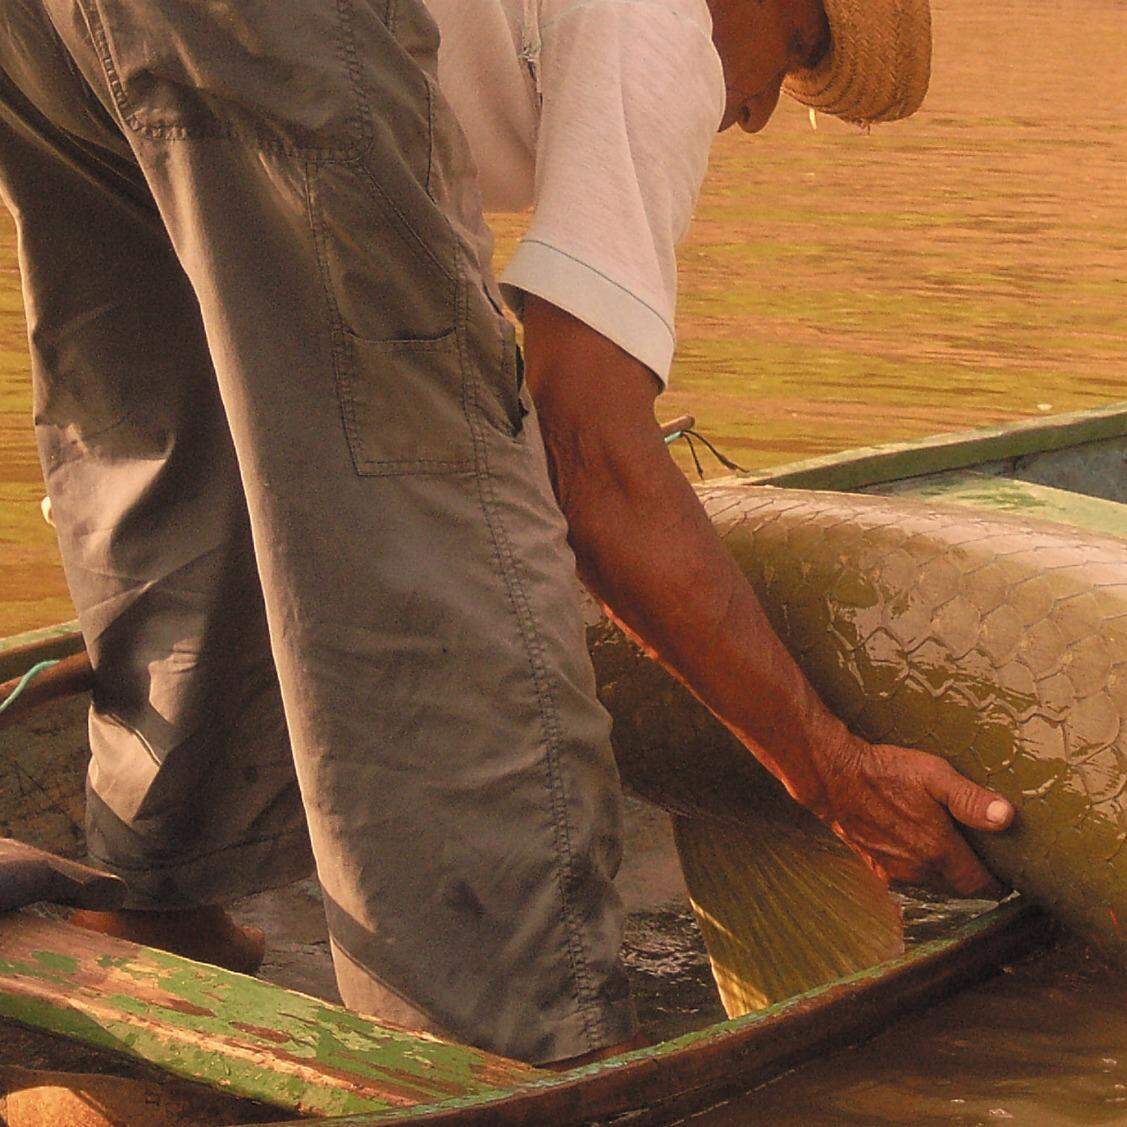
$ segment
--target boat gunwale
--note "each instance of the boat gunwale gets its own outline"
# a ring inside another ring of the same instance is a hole
[[[862,447],[710,481],[710,486],[726,482],[799,488],[850,491],[926,475],[1012,460],[1127,437],[1127,401],[1119,401],[1102,407],[1011,423],[996,427],[948,432],[905,442]]]
[[[0,639],[0,681],[21,675],[34,665],[42,661],[60,659],[80,652],[83,647],[83,641],[78,620],[69,620],[64,622],[23,632]]]
[[[486,1093],[430,1105],[322,1119],[334,1127],[383,1127],[388,1124],[456,1124],[461,1127],[540,1127],[545,1123],[575,1124],[642,1111],[631,1123],[664,1122],[667,1115],[700,1108],[703,1100],[722,1100],[770,1079],[818,1054],[863,1040],[944,992],[951,992],[993,975],[1001,965],[1032,954],[1056,935],[1056,926],[1044,912],[1017,896],[961,925],[954,934],[921,944],[900,957],[827,984],[742,1017],[721,1022],[660,1043],[517,1086],[503,1096]],[[308,1120],[279,1120],[262,1127],[295,1127]]]

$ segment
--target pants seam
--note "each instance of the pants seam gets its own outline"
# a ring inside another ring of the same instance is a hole
[[[354,108],[358,116],[357,127],[357,140],[353,145],[345,146],[346,150],[364,154],[370,150],[374,141],[375,133],[371,120],[372,116],[371,104],[363,80],[363,70],[358,54],[354,24],[355,13],[352,0],[337,0],[340,37],[340,55],[345,67],[355,100]]]
[[[307,213],[322,292],[329,317],[329,344],[338,410],[354,470],[359,475],[361,471],[355,452],[359,443],[357,423],[352,408],[352,400],[345,386],[348,363],[342,337],[343,324],[331,277],[325,252],[325,235],[316,194],[316,179],[320,163],[312,157],[305,160],[303,169],[306,191]]]
[[[95,714],[108,720],[137,740],[155,767],[160,768],[164,763],[146,736],[133,725],[128,723],[116,712],[110,709],[97,709]],[[191,735],[185,738],[190,739]]]
[[[435,151],[435,123],[434,100],[435,94],[429,76],[424,75],[424,79],[426,92],[428,127],[427,166],[424,184],[424,188],[428,196],[434,199],[432,188],[432,179]]]
[[[440,272],[456,287],[457,280],[451,272],[416,229],[408,216],[392,196],[373,173],[366,161],[355,161],[358,173],[371,185],[372,190],[383,202],[384,207],[395,215],[405,231],[409,233],[419,251],[429,259]],[[430,168],[428,163],[425,182],[420,185],[429,199],[434,202],[429,189]],[[450,231],[452,244],[456,247],[457,237],[447,221],[444,226]],[[428,88],[428,106],[429,104],[429,85]]]
[[[460,340],[468,418],[475,449],[475,478],[483,514],[493,547],[493,556],[517,623],[536,693],[545,750],[545,772],[553,825],[557,881],[567,942],[568,961],[575,984],[578,1013],[590,1048],[598,1047],[606,1034],[602,1018],[596,1009],[591,987],[587,953],[567,884],[574,870],[574,857],[559,759],[560,725],[558,711],[544,658],[544,650],[501,516],[497,510],[486,444],[476,406],[478,381]]]

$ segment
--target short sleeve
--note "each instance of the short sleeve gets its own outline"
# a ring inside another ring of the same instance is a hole
[[[519,315],[525,292],[551,301],[615,342],[666,382],[673,354],[676,293],[675,247],[688,228],[724,105],[723,70],[710,38],[709,16],[704,0],[543,0],[538,75],[542,104],[537,141],[533,215],[529,226],[501,280],[507,299]]]

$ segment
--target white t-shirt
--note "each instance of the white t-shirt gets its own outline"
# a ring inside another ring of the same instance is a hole
[[[706,0],[425,0],[442,33],[439,82],[465,133],[476,163],[487,209],[533,209],[530,225],[500,281],[507,300],[519,316],[523,292],[531,292],[566,310],[622,347],[666,381],[673,353],[676,268],[674,249],[688,227],[725,101],[722,67],[711,40],[711,22]]]

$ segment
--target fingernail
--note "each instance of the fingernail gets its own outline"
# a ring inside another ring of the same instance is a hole
[[[998,799],[990,803],[986,810],[985,815],[987,821],[994,825],[1002,825],[1007,821],[1010,811],[1010,806],[1006,801]]]

